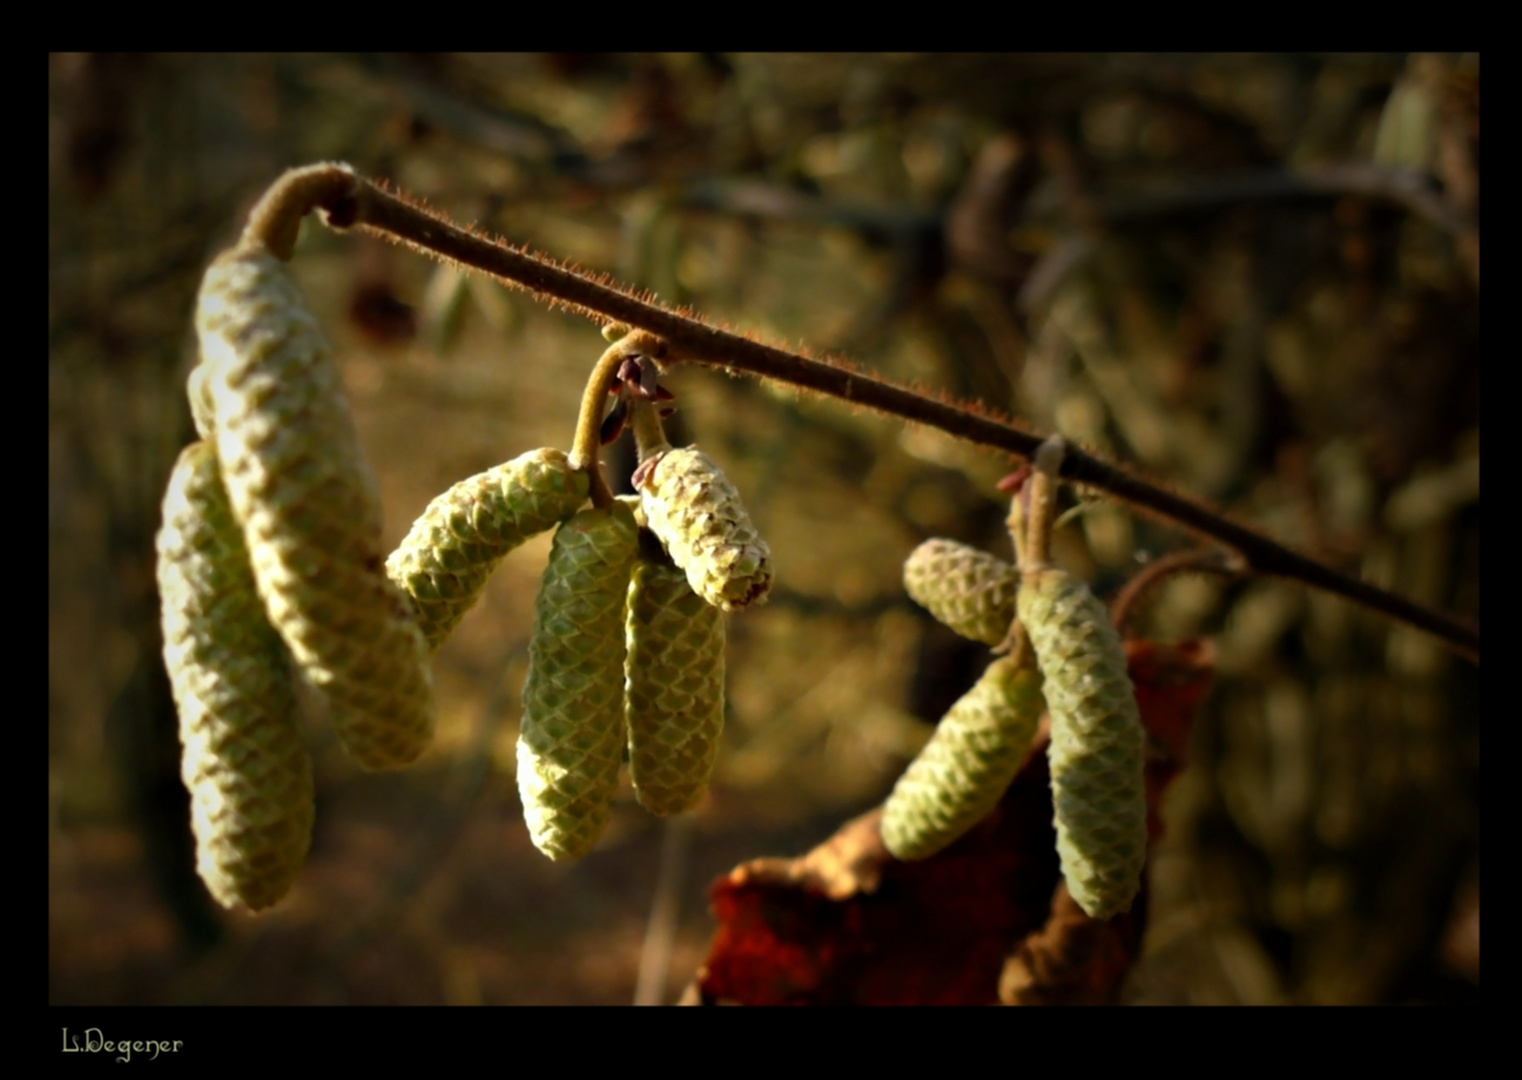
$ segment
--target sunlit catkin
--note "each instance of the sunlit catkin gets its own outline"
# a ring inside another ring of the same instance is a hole
[[[965,637],[996,646],[1004,640],[1014,619],[1020,572],[1011,564],[990,554],[952,540],[936,538],[923,542],[910,555],[904,564],[904,584],[909,595],[942,623]]]
[[[258,587],[269,618],[307,677],[326,696],[342,745],[368,769],[404,766],[422,753],[432,737],[433,711],[427,646],[406,599],[384,575],[380,506],[325,339],[284,265],[255,243],[219,255],[204,275],[196,316],[204,372],[197,376],[197,397],[209,403],[217,451],[233,510],[243,527]]]
[[[1041,673],[1031,668],[1021,669],[1007,656],[991,663],[974,687],[954,704],[939,723],[931,739],[900,778],[885,805],[880,827],[888,851],[903,861],[927,858],[958,839],[993,809],[1025,760],[1043,710]]]
[[[633,514],[626,505],[616,504],[609,508],[590,508],[577,513],[557,529],[537,601],[529,649],[529,668],[523,694],[523,718],[517,749],[517,779],[529,832],[537,848],[554,860],[577,858],[591,849],[608,821],[624,744],[625,604],[637,542]]]
[[[1070,894],[1089,916],[1103,920],[1127,910],[1139,890],[1146,859],[1147,836],[1144,773],[1144,736],[1122,645],[1103,607],[1083,583],[1058,570],[1048,569],[1026,577],[1019,595],[1019,615],[1040,662],[1051,724],[1050,764],[1059,857]]]
[[[702,452],[690,447],[665,452],[640,480],[639,487],[649,527],[662,541],[674,563],[686,573],[691,588],[709,603],[725,611],[739,610],[764,598],[771,585],[770,551],[754,527],[737,490],[717,465]]]
[[[447,639],[466,612],[476,603],[490,575],[502,558],[525,541],[570,516],[587,499],[588,474],[571,469],[564,453],[552,448],[537,449],[458,483],[432,501],[385,564],[389,577],[409,596],[429,646],[435,650]]]
[[[175,468],[165,497],[157,547],[165,661],[178,713],[183,754],[182,776],[191,794],[198,872],[215,899],[226,907],[268,908],[285,895],[298,875],[309,848],[314,815],[313,779],[309,752],[296,725],[296,701],[285,648],[267,620],[255,585],[245,544],[223,488],[214,449],[202,441],[184,449]]]
[[[639,802],[652,813],[663,816],[680,813],[697,805],[705,791],[716,759],[724,716],[724,659],[725,633],[722,612],[693,593],[685,574],[663,560],[642,553],[635,563],[628,593],[625,700],[631,776]]]

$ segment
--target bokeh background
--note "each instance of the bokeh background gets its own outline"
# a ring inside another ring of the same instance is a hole
[[[988,655],[938,628],[902,594],[901,560],[923,538],[949,535],[1009,557],[996,482],[1011,462],[898,422],[702,369],[675,372],[676,436],[704,447],[735,478],[776,557],[771,603],[729,620],[728,726],[711,798],[692,819],[666,826],[640,811],[626,785],[604,842],[579,865],[551,865],[527,841],[511,771],[528,630],[547,537],[514,552],[436,663],[441,734],[419,765],[394,775],[362,774],[312,709],[319,814],[310,864],[290,899],[257,920],[216,910],[195,878],[172,706],[160,661],[151,547],[169,464],[193,434],[182,384],[194,356],[189,317],[200,272],[266,185],[289,165],[342,159],[480,227],[784,345],[800,344],[1061,433],[1224,507],[1279,539],[1420,601],[1479,618],[1478,57],[1471,55],[912,56],[592,55],[172,56],[71,54],[49,59],[49,993],[52,1003],[613,1003],[673,1000],[701,961],[710,933],[707,884],[743,858],[800,853],[879,800]],[[1178,578],[1140,614],[1136,631],[1160,639],[1208,635],[1220,651],[1218,684],[1195,728],[1189,767],[1170,793],[1146,949],[1125,994],[1135,1002],[1441,1002],[1479,996],[1479,670],[1423,635],[1287,583]],[[540,445],[568,446],[583,378],[603,345],[595,326],[376,241],[307,227],[293,267],[334,343],[395,542],[431,497],[461,478]],[[1094,499],[1059,534],[1060,559],[1110,596],[1148,560],[1194,543],[1166,525]],[[622,446],[608,456],[619,481],[631,465]]]

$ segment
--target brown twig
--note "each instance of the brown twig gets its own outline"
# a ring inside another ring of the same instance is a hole
[[[669,348],[667,359],[704,363],[733,372],[745,372],[837,398],[1021,457],[1031,458],[1042,440],[1038,435],[965,406],[942,401],[833,362],[820,361],[734,334],[579,272],[461,228],[436,213],[360,180],[352,194],[336,180],[353,176],[342,166],[315,166],[303,174],[331,168],[337,196],[322,205],[327,223],[340,228],[352,225],[442,260],[455,262],[531,291],[542,299],[603,324],[611,319],[664,338]],[[1413,602],[1295,552],[1199,503],[1071,446],[1062,466],[1062,478],[1096,489],[1237,550],[1251,572],[1290,579],[1350,599],[1388,617],[1431,633],[1478,663],[1478,626]]]
[[[1136,609],[1150,592],[1169,578],[1180,573],[1205,573],[1228,577],[1238,577],[1244,569],[1232,554],[1219,549],[1189,549],[1164,556],[1152,561],[1130,578],[1111,604],[1111,620],[1116,629],[1124,633],[1127,624]]]

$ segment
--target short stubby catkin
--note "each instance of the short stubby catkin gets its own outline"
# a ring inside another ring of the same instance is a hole
[[[1015,566],[990,554],[953,540],[936,538],[923,542],[910,555],[904,564],[904,585],[911,598],[924,607],[940,622],[964,637],[991,645],[999,645],[1005,639],[1015,615],[1020,573]]]
[[[618,503],[611,508],[585,508],[558,527],[542,582],[529,649],[529,667],[523,693],[522,727],[517,746],[517,780],[532,842],[547,856],[557,860],[581,857],[595,844],[609,818],[624,745],[625,605],[638,534],[630,508]]]
[[[1144,735],[1122,645],[1104,607],[1083,584],[1060,570],[1047,569],[1026,577],[1019,598],[1019,616],[1034,648],[1045,680],[1044,690],[1051,722],[1050,763],[1058,850],[1066,883],[1075,901],[1093,918],[1106,919],[1127,910],[1138,892],[1146,861],[1147,837],[1144,767]]]
[[[430,648],[435,650],[447,639],[467,611],[476,603],[489,577],[503,557],[529,539],[571,516],[588,497],[588,474],[571,469],[564,452],[548,447],[530,452],[456,484],[433,500],[386,562],[387,575],[410,599]]]
[[[941,720],[932,737],[899,780],[884,807],[881,830],[886,847],[897,858],[908,861],[930,857],[961,837],[994,808],[1025,760],[1043,712],[1042,677],[1034,668],[1019,669],[1009,657],[993,660],[975,686],[959,699]]]
[[[218,456],[234,512],[242,526],[265,610],[307,679],[325,696],[342,744],[365,768],[395,768],[413,761],[432,740],[433,710],[428,648],[405,596],[385,577],[379,496],[367,467],[328,346],[285,266],[255,243],[219,255],[204,275],[196,316],[203,370],[196,380],[197,398],[209,402]]]
[[[734,486],[715,463],[702,452],[690,447],[665,452],[641,480],[640,491],[649,527],[664,544],[674,563],[686,573],[691,588],[709,603],[725,611],[739,610],[766,597],[772,578],[769,547],[760,538]]]
[[[628,593],[625,698],[631,776],[639,802],[650,812],[662,816],[677,814],[696,806],[706,790],[717,754],[724,721],[724,662],[725,632],[722,612],[694,593],[684,573],[659,558],[642,553],[635,563]]]
[[[197,872],[222,906],[263,910],[284,896],[297,877],[309,850],[314,817],[314,791],[310,754],[296,723],[297,703],[286,650],[264,614],[241,531],[227,499],[213,447],[201,441],[184,449],[175,467],[164,501],[157,548],[165,660],[179,717],[183,779],[192,796],[192,826],[197,845]]]

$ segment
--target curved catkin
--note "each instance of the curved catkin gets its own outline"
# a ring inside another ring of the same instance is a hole
[[[343,746],[368,769],[394,768],[411,762],[429,745],[434,727],[428,649],[405,598],[385,576],[379,503],[325,339],[283,264],[258,245],[245,245],[219,255],[204,275],[196,317],[204,370],[197,378],[197,395],[210,401],[218,457],[233,509],[241,524],[267,614],[307,678],[325,695]]]
[[[574,515],[557,530],[537,601],[523,701],[522,727],[517,747],[517,779],[529,832],[537,848],[554,860],[580,857],[593,846],[608,821],[624,744],[625,601],[638,540],[630,508],[618,503],[610,508],[589,508]]]
[[[709,603],[725,611],[737,610],[764,599],[772,580],[769,549],[755,529],[736,489],[716,464],[702,452],[690,447],[665,452],[638,484],[649,527],[662,541],[674,563],[686,573],[691,588]]]
[[[214,449],[203,441],[183,450],[169,483],[157,545],[165,660],[179,717],[183,779],[192,796],[192,826],[197,842],[197,872],[222,906],[264,910],[285,895],[299,873],[309,848],[314,817],[313,777],[309,752],[295,723],[297,704],[285,649],[266,618],[255,587],[248,554],[222,484]]]
[[[635,563],[629,588],[626,630],[625,708],[628,732],[630,771],[638,800],[649,812],[662,816],[678,814],[697,805],[706,789],[718,751],[724,716],[724,660],[725,632],[722,612],[693,593],[685,574],[663,560],[641,554]]]
[[[435,650],[447,639],[467,611],[476,603],[489,577],[502,558],[526,540],[571,516],[588,497],[588,474],[572,470],[563,452],[549,447],[530,452],[456,484],[433,500],[386,562],[387,575],[410,599],[429,647]]]
[[[998,645],[1005,639],[1014,618],[1020,573],[1015,566],[983,551],[952,540],[936,538],[923,542],[910,555],[904,564],[904,585],[911,598],[931,612],[936,619],[962,636],[991,645]]]
[[[880,830],[887,848],[897,858],[907,861],[928,858],[958,839],[993,809],[1022,765],[1038,727],[1043,708],[1041,673],[1033,669],[1021,669],[1007,656],[991,663],[974,687],[951,707],[938,725],[933,736],[899,780],[884,807]]]
[[[1071,895],[1092,918],[1105,919],[1127,910],[1139,890],[1146,859],[1147,836],[1144,773],[1144,736],[1122,645],[1105,609],[1083,583],[1058,570],[1048,569],[1027,577],[1019,594],[1019,615],[1034,648],[1045,680],[1044,690],[1051,722],[1050,763],[1059,856]]]

